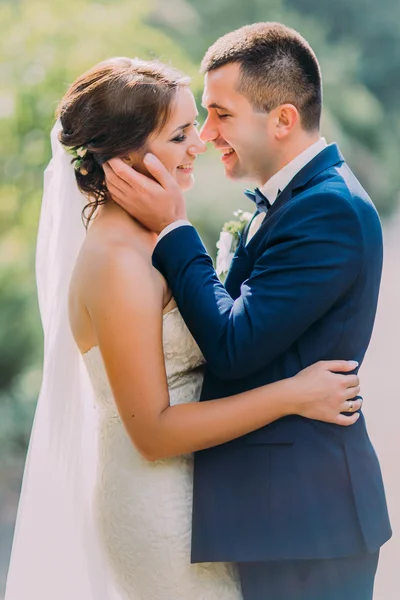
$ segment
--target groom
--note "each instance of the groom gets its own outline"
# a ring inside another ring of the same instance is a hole
[[[382,266],[382,241],[380,221],[371,201],[346,164],[336,144],[328,145],[319,133],[322,95],[320,67],[311,47],[297,32],[277,23],[257,23],[225,35],[208,50],[201,65],[206,78],[203,102],[209,114],[200,135],[221,151],[227,177],[254,179],[259,185],[253,196],[257,206],[255,217],[232,262],[225,287],[218,280],[211,261],[195,229],[187,220],[185,204],[177,185],[152,155],[145,164],[161,185],[144,178],[116,160],[107,169],[109,189],[120,204],[152,230],[161,234],[154,252],[154,265],[165,275],[182,314],[207,361],[202,401],[230,395],[290,376],[316,361],[340,358],[355,359],[361,363],[369,343],[375,317]],[[380,469],[362,417],[348,429],[291,415],[230,443],[195,453],[192,562],[222,561],[238,563],[244,600],[371,600],[379,549],[391,535]]]

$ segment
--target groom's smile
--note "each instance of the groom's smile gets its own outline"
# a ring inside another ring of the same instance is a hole
[[[241,71],[238,63],[231,63],[205,73],[205,86],[202,101],[203,106],[207,109],[207,118],[200,133],[201,139],[205,142],[212,142],[215,148],[221,152],[226,176],[233,179],[250,178],[262,183],[266,180],[264,171],[269,171],[264,164],[268,159],[268,155],[273,152],[271,140],[271,132],[268,126],[270,113],[255,111],[246,96],[239,89],[241,81]]]
[[[236,158],[236,153],[234,149],[232,148],[230,148],[226,150],[223,150],[222,155],[222,160],[225,164],[229,162],[231,160]]]

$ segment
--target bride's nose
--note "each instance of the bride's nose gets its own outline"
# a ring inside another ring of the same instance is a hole
[[[198,136],[198,138],[195,143],[192,144],[188,149],[189,154],[194,155],[200,154],[205,152],[206,150],[206,145]]]

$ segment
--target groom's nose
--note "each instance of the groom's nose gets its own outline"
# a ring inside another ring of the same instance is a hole
[[[211,122],[209,117],[207,117],[199,133],[200,139],[204,142],[209,142],[214,140],[219,136],[218,131],[216,127]]]

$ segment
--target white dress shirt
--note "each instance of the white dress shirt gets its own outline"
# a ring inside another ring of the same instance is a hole
[[[305,166],[327,146],[325,138],[321,138],[310,146],[296,157],[273,176],[259,189],[272,205],[276,199],[279,191],[283,191],[298,172]],[[179,227],[193,225],[187,220],[181,219],[170,224],[162,230],[158,237],[158,242],[170,232]],[[246,243],[248,243],[260,226],[265,217],[265,213],[260,213],[254,217],[249,229]]]
[[[287,164],[267,181],[260,189],[264,196],[267,198],[271,205],[275,202],[279,191],[283,191],[296,175],[300,171],[327,146],[325,138],[320,139],[294,158],[292,161]],[[267,215],[263,212],[256,215],[253,219],[249,228],[246,243],[248,243],[258,230]]]

